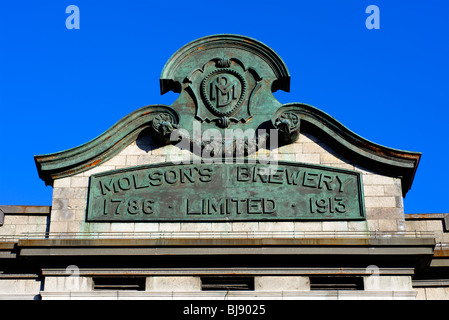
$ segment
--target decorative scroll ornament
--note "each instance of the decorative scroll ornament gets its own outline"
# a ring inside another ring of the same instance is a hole
[[[152,122],[152,127],[155,131],[163,136],[170,135],[178,126],[179,125],[175,124],[175,120],[171,114],[167,113],[158,113],[154,118]]]
[[[279,129],[280,131],[284,133],[289,134],[297,130],[299,130],[300,124],[300,119],[298,115],[296,113],[292,112],[283,112],[275,121],[275,127]]]
[[[273,118],[272,123],[275,128],[279,130],[279,138],[282,143],[292,143],[298,139],[300,132],[300,122],[301,122],[299,114],[293,110],[284,110],[281,107],[275,114]]]

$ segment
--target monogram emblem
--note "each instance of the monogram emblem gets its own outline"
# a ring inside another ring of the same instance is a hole
[[[229,68],[223,68],[212,71],[203,80],[201,89],[202,95],[206,104],[211,111],[213,113],[217,116],[230,116],[239,108],[246,94],[247,84],[245,78],[238,72]]]

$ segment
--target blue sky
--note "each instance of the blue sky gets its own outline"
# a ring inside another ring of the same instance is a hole
[[[434,213],[449,212],[449,171],[445,162],[449,159],[447,136],[449,113],[449,1],[441,0],[384,0],[248,1],[150,1],[136,0],[122,1],[102,0],[38,1],[26,0],[14,1],[0,0],[0,204],[33,205],[51,205],[52,188],[39,179],[32,156],[69,149],[93,139],[129,113],[143,106],[156,103],[171,104],[176,98],[175,94],[160,95],[159,76],[166,61],[181,46],[199,37],[220,33],[243,34],[264,42],[278,53],[285,62],[292,76],[290,93],[276,92],[275,96],[282,102],[301,102],[310,104],[330,114],[354,132],[369,140],[389,147],[423,153],[413,185],[404,201],[406,213]],[[365,10],[369,4],[380,8],[380,29],[367,30],[365,24],[368,15]],[[67,30],[65,22],[69,15],[65,11],[68,5],[77,5],[80,11],[80,29]]]

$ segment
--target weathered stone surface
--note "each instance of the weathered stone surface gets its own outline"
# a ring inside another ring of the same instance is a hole
[[[164,292],[180,292],[201,291],[201,281],[199,277],[164,277],[147,277],[146,283],[147,291]]]
[[[256,276],[254,280],[255,291],[306,291],[310,290],[310,282],[308,277],[298,276]]]

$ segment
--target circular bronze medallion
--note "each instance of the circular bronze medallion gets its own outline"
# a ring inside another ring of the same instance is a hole
[[[229,116],[233,114],[241,104],[245,96],[247,84],[243,76],[235,70],[228,68],[222,68],[211,72],[203,79],[202,83],[201,92],[206,104],[213,113],[218,116]]]

